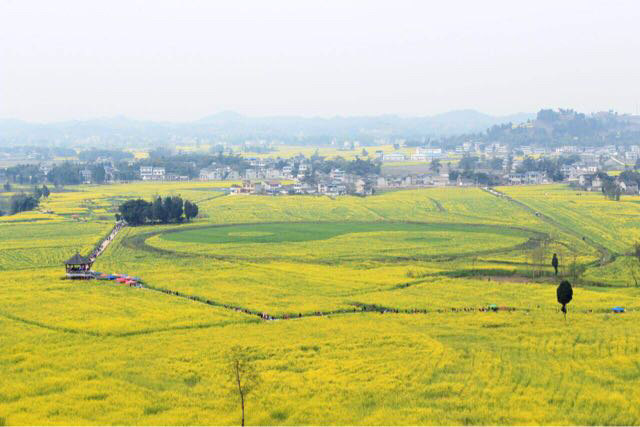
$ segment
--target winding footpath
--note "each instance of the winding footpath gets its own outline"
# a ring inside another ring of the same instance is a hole
[[[191,295],[178,291],[150,284],[141,279],[136,287],[147,290],[186,299],[202,304],[234,311],[257,317],[262,320],[282,320],[297,319],[309,317],[319,317],[332,315],[370,312],[383,314],[388,313],[417,314],[442,313],[463,313],[501,311],[512,312],[516,311],[531,312],[531,308],[499,307],[453,307],[433,309],[413,308],[407,309],[384,306],[376,304],[370,304],[353,301],[343,303],[349,307],[334,310],[275,314],[217,301],[196,295]],[[553,219],[536,211],[523,203],[512,198],[492,188],[482,189],[494,196],[504,198],[560,229],[578,237],[583,237],[578,233],[563,226]],[[89,258],[95,261],[115,239],[119,231],[127,225],[124,221],[119,221],[110,233],[96,248]],[[606,248],[588,238],[583,239],[594,247],[601,255],[603,260],[610,262],[616,256]],[[429,279],[398,284],[387,290],[403,289],[418,283],[423,283]],[[136,238],[143,240],[137,244],[145,246],[144,240],[149,235],[145,234]]]

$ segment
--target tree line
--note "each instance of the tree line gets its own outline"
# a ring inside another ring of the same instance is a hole
[[[26,211],[30,211],[36,209],[38,206],[41,198],[46,198],[50,195],[50,191],[46,185],[41,186],[43,187],[34,187],[33,194],[27,194],[23,192],[12,195],[9,201],[9,215],[11,215]],[[2,187],[6,191],[11,191],[11,185],[7,183]],[[6,213],[2,210],[0,210],[0,217]]]
[[[197,204],[188,200],[184,200],[178,196],[167,196],[163,198],[158,196],[151,202],[141,199],[129,200],[119,206],[119,213],[115,216],[119,220],[124,220],[130,225],[141,225],[149,223],[157,223],[162,224],[175,223],[179,223],[185,220],[189,221],[197,216],[199,209]]]

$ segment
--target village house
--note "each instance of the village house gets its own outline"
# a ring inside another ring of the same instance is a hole
[[[81,179],[84,184],[88,184],[91,183],[92,179],[92,172],[90,169],[84,168],[86,169],[82,169],[80,172]]]
[[[258,178],[258,171],[255,169],[246,169],[244,173],[244,179],[249,180],[254,180]]]
[[[394,153],[383,154],[382,159],[385,162],[396,162],[405,161],[406,159],[406,155],[400,152],[392,152]]]
[[[118,171],[112,166],[105,165],[104,167],[105,175],[105,182],[110,183],[112,183],[116,181],[117,173]]]
[[[199,179],[202,181],[218,181],[223,179],[224,175],[224,171],[220,168],[212,169],[204,168],[206,169],[201,169],[199,173]]]
[[[546,173],[537,171],[529,171],[524,174],[524,183],[527,184],[542,184],[546,182],[547,182],[546,177]]]
[[[232,181],[240,180],[241,178],[241,176],[239,172],[235,170],[227,168],[228,169],[224,178],[224,180],[230,180],[228,181],[234,180]]]
[[[170,173],[165,175],[165,180],[168,181],[189,181],[189,176],[183,175],[179,175],[174,173]]]
[[[346,173],[343,171],[339,169],[332,169],[329,175],[331,179],[341,183],[345,182],[346,178]]]
[[[267,179],[277,179],[282,178],[284,177],[283,173],[279,170],[274,168],[268,168],[264,173],[264,178]]]
[[[53,168],[49,165],[43,163],[39,165],[39,169],[40,171],[43,175],[47,175],[52,169]]]
[[[165,168],[161,167],[145,166],[141,166],[139,171],[141,179],[145,181],[160,181],[165,179]]]

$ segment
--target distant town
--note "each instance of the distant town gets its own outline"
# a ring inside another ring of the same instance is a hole
[[[540,110],[535,119],[517,124],[495,125],[483,133],[430,138],[379,138],[365,143],[354,139],[330,138],[321,145],[290,145],[278,139],[248,139],[233,143],[213,138],[184,138],[169,145],[162,145],[143,150],[136,148],[110,149],[94,148],[77,151],[70,145],[22,145],[0,148],[0,179],[6,189],[15,184],[49,184],[55,186],[143,181],[228,181],[222,188],[231,194],[254,194],[277,195],[300,194],[336,196],[348,194],[364,196],[400,188],[545,184],[563,182],[587,191],[600,191],[614,199],[623,194],[638,194],[640,161],[640,119],[636,116],[622,116],[609,112],[587,116],[571,110]]]

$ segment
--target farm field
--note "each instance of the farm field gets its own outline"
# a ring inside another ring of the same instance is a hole
[[[254,359],[262,381],[247,401],[247,425],[463,425],[528,424],[559,425],[636,425],[640,423],[640,288],[634,285],[631,272],[638,261],[628,255],[632,244],[640,238],[640,200],[625,196],[621,202],[606,201],[600,194],[579,193],[562,186],[505,187],[497,189],[511,199],[476,188],[443,188],[392,192],[368,197],[226,196],[219,190],[226,184],[184,182],[71,187],[50,196],[37,211],[5,218],[0,224],[0,425],[239,425],[240,410],[228,382],[224,358],[235,344],[246,348]],[[134,288],[107,281],[66,281],[61,263],[76,252],[89,253],[112,228],[118,203],[137,196],[147,199],[157,195],[179,195],[198,203],[201,215],[189,224],[125,227],[94,264],[94,270],[140,276],[145,287]],[[563,277],[574,283],[574,295],[566,322],[556,301],[556,287]],[[553,252],[561,257],[560,277],[554,277],[550,263]],[[614,306],[625,307],[625,314],[611,313]]]

